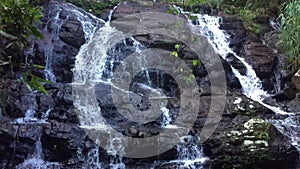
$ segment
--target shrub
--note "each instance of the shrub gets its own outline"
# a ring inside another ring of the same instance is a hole
[[[113,0],[109,1],[99,0],[66,0],[66,1],[75,5],[97,16],[98,17],[100,17],[104,11],[105,10],[114,6],[118,4],[120,0]]]
[[[33,24],[40,21],[42,15],[40,7],[33,7],[29,0],[1,0],[0,5],[0,35],[1,41],[0,52],[0,61],[9,60],[15,65],[19,65],[21,61],[21,57],[23,49],[28,46],[28,38],[33,35],[39,38],[43,38],[41,34]]]
[[[41,7],[36,5],[41,1],[27,0],[1,0],[0,3],[0,53],[0,67],[3,66],[9,65],[11,71],[13,76],[13,67],[19,68],[21,67],[22,59],[23,52],[25,48],[29,46],[29,39],[32,35],[39,39],[43,37],[36,27],[35,24],[40,22],[40,20],[42,17]],[[33,90],[37,90],[46,94],[48,94],[44,87],[43,87],[42,83],[49,83],[49,81],[43,79],[31,74],[30,70],[22,74],[22,79],[29,89]]]
[[[280,15],[282,23],[282,31],[281,38],[283,47],[285,51],[287,63],[288,63],[287,68],[288,69],[292,71],[296,71],[296,70],[300,69],[300,0],[292,0],[291,2],[283,4],[282,10],[282,14]]]

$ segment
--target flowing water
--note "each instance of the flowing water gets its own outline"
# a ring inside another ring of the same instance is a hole
[[[241,83],[244,95],[258,102],[277,113],[282,114],[289,114],[277,108],[263,103],[263,99],[270,95],[262,89],[262,84],[260,80],[257,76],[253,68],[242,58],[235,54],[229,46],[229,39],[227,34],[219,28],[221,19],[222,18],[205,15],[195,14],[190,14],[197,17],[198,25],[192,25],[194,31],[207,37],[217,53],[226,60],[229,53],[239,60],[247,69],[246,75],[242,75],[239,70],[231,66],[234,73]],[[103,72],[107,72],[108,67],[105,63],[107,62],[107,58],[111,58],[108,53],[109,49],[113,48],[114,41],[122,40],[122,34],[110,26],[108,21],[103,28],[96,32],[93,40],[87,44],[83,46],[77,57],[76,65],[74,70],[75,78],[75,82],[79,84],[87,84],[92,85],[96,82],[103,82],[110,83],[111,81],[114,60],[110,60],[110,78],[103,79]],[[190,142],[184,141],[177,145],[179,156],[178,160],[171,161],[170,163],[179,163],[181,168],[189,167],[190,168],[198,168],[206,159],[203,154],[200,147],[192,141],[195,139],[186,139],[194,143],[192,147]],[[74,102],[80,109],[83,117],[87,115],[94,116],[95,110],[95,105],[91,105],[81,99]],[[172,120],[169,110],[165,107],[161,107],[161,111],[163,112],[163,118],[162,127],[167,127]],[[94,119],[91,121],[85,121],[84,127],[91,127],[91,125],[100,126],[106,125],[102,118],[98,119]],[[119,161],[116,166],[120,167],[120,165],[125,168],[122,162],[122,157],[114,157],[110,165],[113,169],[115,167],[114,161]],[[97,50],[94,50],[92,55],[88,53],[88,46],[97,46]],[[135,48],[134,52],[140,52],[140,46],[137,42],[133,40],[135,45],[132,46]],[[151,86],[151,81],[147,72],[146,74],[148,81],[147,85]],[[93,55],[101,56],[96,58],[92,57]],[[193,136],[186,136],[186,138],[193,138]],[[292,141],[297,143],[298,146],[298,141]],[[84,100],[89,100],[88,97]],[[295,137],[294,140],[299,138]],[[117,51],[113,51],[114,54]],[[99,108],[96,108],[100,112]]]
[[[53,45],[51,42],[58,38],[59,34],[59,30],[67,18],[63,19],[59,18],[61,11],[64,10],[76,15],[78,19],[83,25],[86,42],[82,47],[76,58],[75,68],[73,69],[74,79],[73,84],[75,88],[80,88],[80,93],[76,93],[74,100],[74,105],[79,111],[78,117],[81,122],[81,127],[87,129],[92,129],[99,128],[105,130],[107,123],[104,118],[98,118],[98,114],[101,110],[98,104],[90,100],[94,95],[94,88],[98,83],[109,84],[115,88],[119,88],[111,84],[116,62],[122,64],[120,52],[124,52],[119,48],[114,48],[115,42],[123,42],[123,46],[133,52],[139,52],[143,49],[142,45],[132,38],[126,41],[120,32],[109,25],[114,10],[112,10],[109,16],[109,21],[102,27],[97,30],[99,26],[103,21],[91,15],[84,13],[73,6],[67,5],[62,7],[57,7],[57,11],[54,15],[50,15],[56,26],[53,30],[48,38],[49,43],[45,46],[46,66],[45,76],[48,80],[56,81],[52,66],[52,61]],[[197,17],[198,25],[191,25],[194,31],[206,36],[218,54],[225,60],[229,53],[242,62],[247,69],[246,75],[242,75],[238,70],[232,67],[233,72],[240,81],[243,88],[243,93],[250,98],[273,110],[274,112],[282,114],[288,114],[278,108],[263,103],[263,99],[270,95],[262,89],[260,80],[253,69],[245,60],[234,53],[229,46],[228,35],[223,31],[219,29],[221,18],[206,15],[192,14]],[[178,154],[178,159],[167,162],[165,163],[175,163],[181,169],[189,168],[192,169],[201,169],[203,164],[207,159],[202,151],[202,147],[197,144],[200,141],[194,136],[189,135],[181,138],[181,142],[176,147]],[[108,143],[109,167],[112,169],[125,169],[126,167],[123,161],[123,157],[119,155],[124,151],[121,140],[111,135]],[[19,169],[28,168],[39,168],[43,169],[51,166],[54,168],[60,168],[59,164],[46,162],[43,160],[41,140],[36,141],[35,153],[29,156],[28,160],[18,166]],[[294,145],[299,149],[299,124],[293,115],[281,121],[274,123],[280,131],[286,134],[291,140]],[[103,167],[98,146],[96,146],[89,151],[84,168],[93,168],[97,169]],[[163,116],[161,126],[166,128],[171,126],[172,118],[172,112],[167,108],[166,104],[161,104],[160,109]],[[147,80],[144,84],[150,90],[154,93],[158,93],[159,96],[166,97],[152,86],[151,78],[148,71],[145,69],[145,76]],[[22,120],[15,123],[24,123],[24,121],[33,121],[35,112],[32,108],[27,110],[26,115]],[[43,114],[44,119],[48,118],[51,108]],[[142,57],[138,66],[143,67],[143,64],[146,60]],[[132,78],[131,75],[124,72],[124,78]],[[119,89],[129,93],[129,90]],[[94,118],[85,118],[87,117],[96,117]],[[93,50],[89,50],[92,46]]]
[[[27,159],[22,163],[17,166],[16,169],[53,169],[60,169],[60,164],[55,162],[50,162],[44,161],[42,145],[40,138],[41,140],[41,133],[38,139],[35,144],[35,150],[33,154],[29,155],[28,159]],[[41,132],[42,130],[42,126],[38,126],[40,130]]]
[[[93,34],[95,30],[100,23],[104,24],[104,21],[90,14],[85,12],[81,9],[71,4],[66,4],[68,3],[62,4],[58,3],[56,4],[52,3],[51,9],[48,14],[45,15],[48,17],[48,21],[45,25],[44,30],[41,31],[48,35],[42,39],[42,41],[37,43],[43,43],[43,49],[42,53],[44,54],[46,60],[45,61],[46,65],[45,66],[45,78],[48,80],[55,82],[56,80],[55,73],[54,75],[52,64],[54,60],[53,59],[54,47],[57,40],[59,40],[59,36],[60,32],[59,32],[63,24],[70,19],[76,18],[74,19],[76,19],[82,24],[84,33],[85,33],[85,40],[89,40]],[[61,15],[65,15],[65,13],[67,13],[66,17],[62,17]],[[69,17],[72,16],[72,18]]]
[[[281,108],[269,105],[263,102],[266,97],[270,97],[270,94],[263,90],[261,80],[257,76],[253,68],[246,62],[244,58],[239,57],[229,46],[229,35],[224,31],[220,29],[220,24],[223,18],[206,15],[196,14],[190,14],[197,17],[197,24],[193,26],[194,30],[207,37],[210,43],[214,48],[217,53],[225,60],[227,60],[227,56],[231,54],[237,58],[247,69],[246,75],[242,75],[239,71],[232,66],[231,67],[235,75],[239,80],[242,86],[243,92],[245,95],[253,100],[258,102],[267,108],[278,114],[283,115],[288,115],[288,117],[282,120],[274,120],[270,121],[277,127],[277,129],[290,139],[292,144],[297,148],[300,154],[300,125],[299,118],[296,111],[294,115],[294,113],[282,111]]]

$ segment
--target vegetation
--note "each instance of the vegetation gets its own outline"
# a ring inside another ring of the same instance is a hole
[[[99,17],[103,14],[104,10],[111,8],[116,5],[121,1],[119,0],[113,0],[109,1],[101,0],[92,1],[86,0],[66,0],[66,1],[71,3],[93,14]]]
[[[6,62],[9,60],[15,64],[19,65],[21,61],[21,57],[23,49],[29,45],[27,39],[32,35],[38,38],[42,38],[41,34],[33,24],[39,22],[42,16],[41,9],[40,7],[35,7],[27,0],[2,0],[0,4],[0,36],[4,44],[2,42],[0,57],[0,62],[8,64],[10,62]]]
[[[196,9],[198,5],[205,4],[209,5],[212,8],[217,8],[222,11],[228,14],[232,14],[237,15],[242,18],[246,29],[257,34],[261,33],[262,29],[261,25],[257,21],[259,17],[277,17],[280,13],[280,18],[282,22],[282,31],[281,38],[283,47],[285,51],[287,63],[287,69],[293,72],[297,71],[300,67],[300,4],[300,0],[290,0],[286,1],[280,0],[272,0],[268,1],[262,0],[168,0],[169,4],[174,4],[182,6],[185,8],[188,7],[192,11],[200,11]],[[168,13],[178,14],[179,12],[175,9],[171,8]]]
[[[282,42],[283,47],[287,56],[286,58],[288,63],[287,68],[288,69],[294,72],[300,69],[300,0],[293,0],[288,3],[284,3],[282,7],[282,13],[280,16],[282,23],[282,32],[281,36]]]
[[[189,7],[193,13],[193,11],[199,12],[200,10],[197,9],[197,6],[202,4],[206,4],[210,6],[212,8],[216,8],[229,14],[234,14],[240,16],[243,20],[246,28],[253,32],[258,34],[261,30],[261,26],[257,23],[256,24],[256,20],[258,17],[265,16],[275,13],[281,1],[279,0],[273,0],[269,1],[261,0],[169,0],[169,3],[174,4],[180,5],[184,7]]]
[[[0,66],[8,66],[11,71],[11,76],[13,76],[14,67],[18,69],[25,65],[25,70],[27,67],[27,65],[23,63],[22,58],[24,49],[28,47],[30,42],[27,40],[31,37],[35,37],[39,39],[43,38],[42,34],[38,30],[35,25],[35,24],[39,23],[42,17],[41,7],[37,5],[38,1],[24,0],[2,0],[0,3],[0,43],[1,41],[0,50]],[[27,85],[30,89],[34,89],[48,94],[41,83],[47,81],[33,75],[30,71],[23,73],[23,80]],[[29,81],[27,77],[32,77]]]

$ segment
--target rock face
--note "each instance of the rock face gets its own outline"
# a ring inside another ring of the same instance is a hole
[[[113,14],[112,19],[113,20],[121,18],[127,15],[132,14],[146,12],[155,12],[166,13],[169,8],[169,5],[167,4],[157,4],[152,2],[154,1],[139,1],[135,2],[131,1],[129,2],[123,3],[117,7],[117,8]]]
[[[84,11],[70,4],[61,3],[53,1],[46,5],[44,11],[44,17],[42,20],[42,24],[40,24],[39,28],[42,33],[44,37],[42,40],[38,40],[34,41],[34,58],[30,58],[36,63],[34,64],[45,65],[47,71],[52,73],[56,78],[56,82],[72,82],[72,74],[71,69],[73,68],[75,61],[75,57],[79,51],[80,46],[85,43],[85,38],[84,25],[81,24],[80,20],[85,21],[91,23],[90,28],[92,25],[95,27],[103,25],[100,21],[94,18]]]
[[[274,78],[274,72],[276,65],[278,59],[276,54],[273,51],[273,50],[269,48],[261,42],[262,41],[257,38],[252,36],[249,36],[246,41],[243,50],[246,61],[252,66],[256,73],[259,78],[263,81],[263,85],[265,89],[272,90],[274,86],[273,85],[272,78]]]
[[[82,45],[85,43],[84,32],[83,33],[83,28],[80,22],[79,21],[75,21],[67,20],[62,26],[59,33],[59,38],[64,42],[67,44],[71,45],[76,48],[78,49]]]
[[[265,34],[263,38],[266,43],[266,44],[269,48],[274,49],[272,50],[276,53],[283,53],[283,51],[280,40],[280,32],[278,31],[272,31],[265,33]]]
[[[271,78],[276,64],[277,58],[275,53],[261,42],[259,39],[256,39],[248,38],[244,47],[245,57],[248,63],[250,63],[253,67],[257,74],[261,79],[267,79]]]
[[[246,41],[246,31],[243,24],[242,20],[237,18],[233,16],[221,15],[222,19],[222,23],[220,25],[220,29],[224,30],[225,31],[229,34],[230,44],[230,45],[234,51],[239,55],[242,48],[243,43]]]
[[[227,111],[222,113],[222,119],[218,127],[211,137],[204,143],[204,151],[213,161],[211,168],[215,169],[236,167],[237,168],[245,168],[270,169],[295,168],[296,162],[298,159],[298,153],[295,147],[288,143],[288,139],[278,132],[275,127],[267,123],[264,119],[269,119],[275,116],[271,111],[263,107],[259,104],[243,96],[236,93],[232,93],[227,96]],[[201,128],[197,126],[196,130]]]

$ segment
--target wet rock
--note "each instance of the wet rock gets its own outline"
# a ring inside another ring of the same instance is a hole
[[[232,54],[228,54],[226,57],[228,63],[229,62],[235,69],[239,70],[239,71],[242,75],[246,75],[247,71],[247,69],[242,62],[238,59]]]
[[[285,83],[285,87],[279,92],[274,95],[273,98],[280,102],[285,101],[293,100],[296,96],[297,92],[297,89],[296,89],[294,84],[290,83],[286,82],[288,83]]]
[[[272,77],[275,67],[277,61],[277,57],[275,53],[261,42],[259,39],[253,38],[248,38],[244,47],[245,57],[247,62],[253,67],[257,74],[259,78],[264,79],[268,79]]]
[[[266,43],[266,44],[269,48],[273,49],[273,50],[276,54],[279,53],[283,53],[283,50],[281,45],[280,36],[280,32],[278,31],[272,31],[265,33],[265,34],[263,38]]]
[[[233,16],[225,15],[221,15],[222,19],[223,22],[220,25],[220,29],[224,30],[225,31],[229,34],[229,38],[230,46],[237,54],[239,54],[242,48],[242,44],[246,41],[246,31],[243,24],[242,20],[237,18]]]
[[[267,168],[275,168],[279,169],[284,168],[288,169],[291,168],[295,168],[299,154],[294,146],[290,144],[287,138],[283,135],[273,126],[267,123],[264,119],[269,119],[276,116],[273,112],[265,108],[260,104],[249,99],[244,96],[234,93],[228,96],[225,111],[221,113],[222,119],[219,123],[217,128],[209,139],[203,143],[204,149],[204,153],[213,161],[211,168],[230,168],[234,166],[241,169],[248,168],[259,168],[263,169]],[[210,97],[206,97],[201,104],[201,112],[207,112],[210,102]],[[197,134],[200,128],[202,128],[204,113],[197,120],[194,129]],[[250,127],[251,125],[257,127]]]
[[[82,24],[78,21],[66,21],[62,26],[60,30],[59,35],[60,39],[67,44],[68,44],[77,48],[78,48],[85,43],[84,33],[83,31]]]

